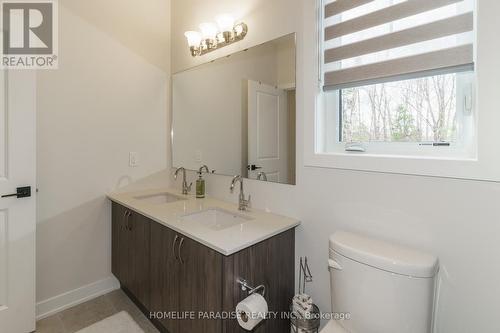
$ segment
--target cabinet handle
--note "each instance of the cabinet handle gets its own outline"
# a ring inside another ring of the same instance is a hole
[[[182,238],[179,245],[178,249],[179,259],[181,264],[184,264],[184,262],[182,258],[181,251],[184,241],[184,238]]]
[[[126,223],[127,225],[127,220],[128,210],[125,210],[123,217],[123,222],[121,226],[122,231],[123,230],[126,230],[127,228]]]
[[[127,219],[128,229],[130,231],[132,231],[133,227],[133,225],[130,220],[131,215],[132,217],[132,211],[131,213],[129,210]]]
[[[178,260],[175,250],[175,245],[177,241],[180,238],[178,237],[180,236],[176,235],[173,241],[172,248],[172,252],[174,255],[176,260]]]

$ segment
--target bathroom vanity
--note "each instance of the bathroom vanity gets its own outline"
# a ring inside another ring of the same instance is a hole
[[[256,210],[241,213],[235,205],[210,198],[196,199],[192,195],[184,196],[165,190],[152,190],[132,193],[113,194],[108,197],[112,200],[112,272],[119,280],[124,291],[141,309],[160,331],[172,333],[183,332],[218,333],[245,332],[238,324],[235,318],[225,318],[235,310],[237,304],[248,296],[248,291],[243,291],[236,280],[244,279],[254,286],[263,284],[267,290],[265,296],[270,312],[287,312],[294,293],[294,252],[295,228],[300,221]],[[289,320],[277,318],[264,320],[254,331],[260,333],[290,332]]]
[[[271,317],[258,325],[253,331],[259,333],[290,333],[290,321],[279,317],[287,313],[294,294],[295,228],[300,221],[254,209],[242,213],[236,205],[211,198],[197,199],[192,195],[183,195],[189,192],[185,170],[199,170],[200,165],[207,165],[207,172],[223,175],[241,175],[233,179],[232,188],[238,180],[241,186],[244,178],[295,185],[296,59],[295,34],[290,34],[175,74],[172,79],[172,162],[178,168],[175,174],[183,172],[183,191],[161,189],[130,193],[113,194],[108,197],[113,201],[112,254],[112,272],[120,281],[123,289],[144,312],[162,332],[177,333],[222,333],[247,332],[238,325],[234,315],[237,304],[249,296],[238,282],[244,279],[252,287],[263,285]],[[249,202],[241,190],[239,208],[245,209]]]

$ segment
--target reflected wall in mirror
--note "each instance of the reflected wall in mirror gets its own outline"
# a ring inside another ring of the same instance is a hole
[[[216,174],[233,176],[238,175],[248,178],[295,185],[296,151],[296,111],[295,107],[296,71],[296,57],[295,34],[292,34],[173,75],[173,126],[172,130],[173,152],[173,166],[197,171],[204,163]]]

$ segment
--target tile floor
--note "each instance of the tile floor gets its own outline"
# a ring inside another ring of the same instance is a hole
[[[74,333],[81,329],[89,326],[103,319],[122,311],[128,312],[131,316],[144,331],[146,333],[158,333],[159,331],[155,328],[135,305],[120,289],[87,302],[66,310],[50,317],[41,320],[37,322],[37,333]]]

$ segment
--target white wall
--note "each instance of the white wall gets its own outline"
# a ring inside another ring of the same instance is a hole
[[[315,82],[310,66],[314,61],[313,50],[305,46],[305,32],[315,31],[311,23],[316,15],[313,0],[174,0],[172,10],[175,15],[172,28],[172,66],[174,71],[192,66],[207,59],[191,59],[182,32],[196,28],[198,23],[211,19],[219,13],[233,11],[249,24],[250,33],[247,39],[230,49],[218,51],[224,53],[258,44],[293,31],[298,32],[297,149],[297,186],[292,186],[246,181],[247,193],[252,194],[253,206],[302,219],[303,223],[297,232],[297,255],[308,255],[315,281],[308,289],[323,310],[330,310],[329,279],[327,268],[328,235],[340,229],[351,230],[412,246],[435,254],[440,257],[443,281],[437,323],[439,333],[500,332],[500,322],[496,319],[500,310],[498,299],[500,292],[497,277],[500,273],[498,258],[500,251],[500,185],[496,183],[401,175],[347,171],[304,167],[303,156],[304,129],[302,120],[305,112],[313,112],[311,99],[304,94]],[[500,27],[496,14],[500,9],[500,4],[492,1],[479,1],[479,19],[488,31],[498,31]],[[237,194],[229,195],[229,177],[209,176],[207,182],[208,193],[219,198],[236,202]],[[497,82],[483,85],[481,89],[492,89]]]
[[[277,66],[278,78],[278,87],[285,89],[290,89],[295,88],[296,82],[296,47],[290,47],[290,45],[295,45],[295,36],[291,36],[286,38],[281,39],[277,42],[278,44],[278,62]]]
[[[166,56],[162,56],[165,45],[149,46],[129,40],[128,44],[123,44],[120,36],[113,35],[111,30],[101,31],[99,22],[119,17],[119,12],[130,7],[139,7],[135,1],[122,1],[114,6],[102,6],[100,1],[80,1],[77,9],[67,5],[76,4],[69,0],[60,2],[60,69],[52,71],[38,71],[38,111],[38,184],[37,269],[37,301],[43,301],[92,283],[111,277],[111,265],[110,204],[105,197],[106,193],[168,167],[169,154],[167,145],[169,74],[169,39],[163,40],[167,47]],[[139,16],[123,28],[133,30],[140,24],[148,26],[138,30],[169,36],[169,0],[154,2],[158,5],[148,13],[154,22],[158,16],[165,19],[161,31],[148,30],[149,23]],[[129,168],[129,152],[139,152],[140,167]],[[92,12],[94,16],[78,16]]]
[[[102,32],[110,36],[116,41],[126,47],[146,61],[162,69],[168,73],[170,69],[170,0],[151,0],[138,2],[131,0],[60,0],[62,5],[76,14]]]

